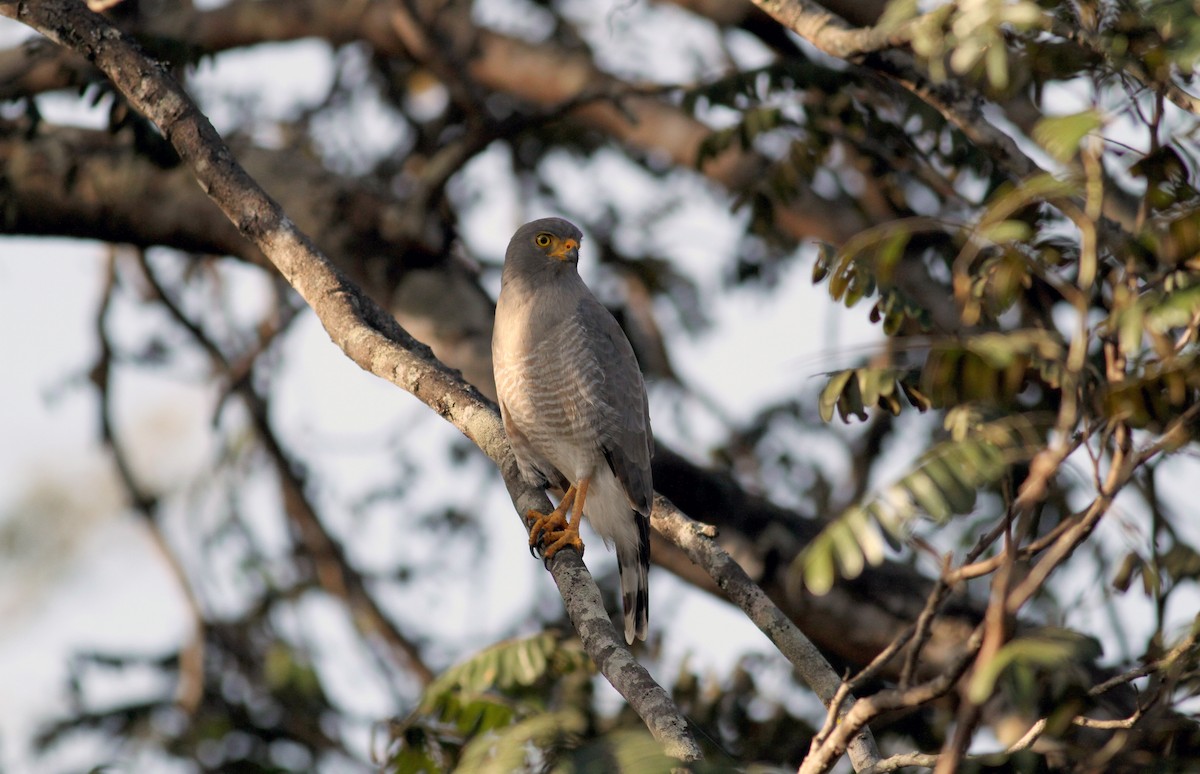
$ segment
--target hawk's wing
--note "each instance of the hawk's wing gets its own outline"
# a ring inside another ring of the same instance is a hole
[[[597,428],[603,453],[610,468],[624,489],[634,509],[645,516],[652,510],[653,491],[650,462],[653,451],[653,438],[650,426],[647,396],[642,376],[632,347],[612,315],[595,299],[589,296],[581,301],[579,312],[588,341],[587,346],[595,354],[596,372],[588,391],[592,392],[597,405]]]

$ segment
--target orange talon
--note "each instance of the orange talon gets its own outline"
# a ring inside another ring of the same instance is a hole
[[[525,516],[530,531],[529,540],[530,553],[534,553],[534,549],[542,545],[544,536],[559,533],[567,529],[569,525],[566,515],[577,494],[573,485],[568,488],[558,506],[549,515],[530,509]]]
[[[564,496],[563,503],[567,503],[569,496],[574,503],[574,520],[563,519],[564,523],[561,527],[555,524],[555,529],[545,528],[545,536],[550,542],[542,551],[543,561],[548,561],[561,549],[566,546],[573,546],[582,557],[584,550],[584,546],[579,534],[587,491],[591,479],[582,479],[577,490],[573,484]],[[561,510],[566,513],[561,502],[555,513]],[[556,515],[552,513],[546,518],[548,519]]]

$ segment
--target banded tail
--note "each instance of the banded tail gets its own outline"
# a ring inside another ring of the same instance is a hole
[[[638,541],[636,546],[627,547],[617,544],[617,555],[623,606],[625,636],[627,643],[632,644],[635,638],[645,641],[648,622],[648,575],[650,556],[649,517],[636,512],[632,512],[638,527]]]

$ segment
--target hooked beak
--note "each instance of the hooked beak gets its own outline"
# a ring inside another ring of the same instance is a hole
[[[561,241],[555,250],[548,255],[558,260],[573,263],[578,263],[578,251],[579,243],[574,239],[569,238]]]

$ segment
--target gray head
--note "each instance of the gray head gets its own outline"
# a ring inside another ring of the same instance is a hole
[[[517,229],[508,246],[505,258],[505,275],[515,271],[524,274],[532,274],[550,270],[561,271],[565,266],[575,267],[578,262],[578,248],[583,236],[580,230],[570,222],[560,218],[546,218],[529,222]]]

